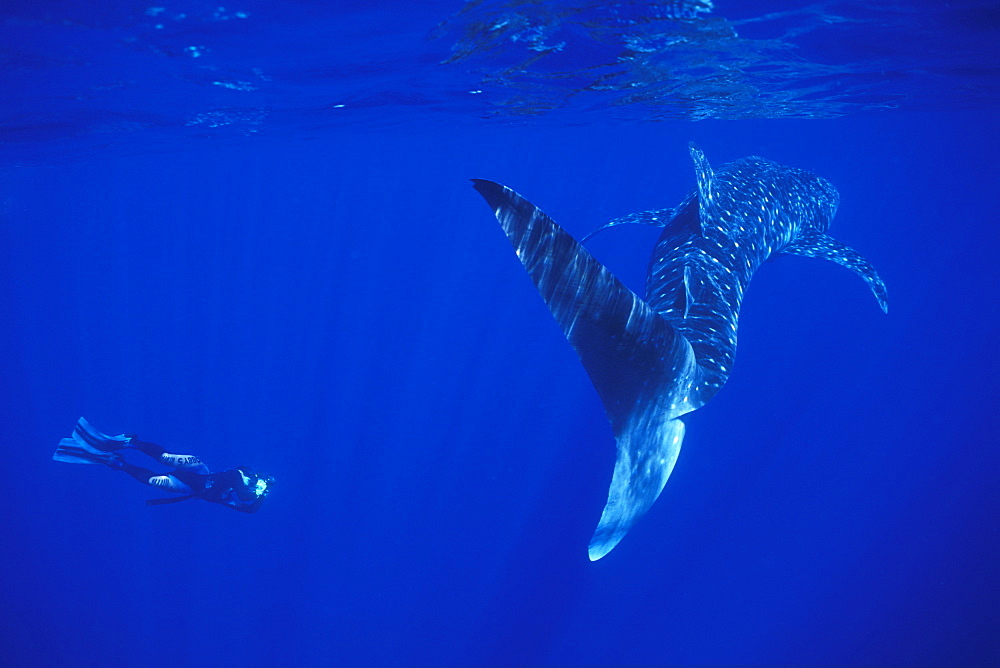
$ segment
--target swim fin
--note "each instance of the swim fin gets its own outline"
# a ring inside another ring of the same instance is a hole
[[[112,452],[97,452],[79,447],[77,440],[66,438],[61,440],[53,456],[53,460],[69,463],[94,464],[104,464],[114,469],[121,469],[125,459],[118,453]]]
[[[78,446],[87,451],[99,454],[103,452],[108,452],[131,446],[130,438],[124,435],[114,436],[109,436],[97,430],[84,418],[80,417],[75,425],[72,438],[76,441]]]

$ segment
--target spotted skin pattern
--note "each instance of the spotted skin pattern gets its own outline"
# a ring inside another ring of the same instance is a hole
[[[755,157],[740,159],[714,172],[698,147],[690,146],[698,186],[677,208],[634,214],[613,221],[604,227],[629,223],[664,226],[650,262],[645,301],[633,293],[548,216],[508,188],[489,181],[474,180],[474,185],[493,210],[526,270],[589,374],[609,417],[618,452],[608,500],[588,549],[591,561],[605,556],[659,496],[676,462],[685,431],[681,416],[702,406],[719,391],[731,372],[736,348],[737,321],[742,298],[756,269],[772,255],[783,252],[832,260],[855,271],[867,282],[885,310],[886,288],[870,264],[854,251],[825,235],[839,203],[838,193],[828,182],[812,174]]]
[[[871,265],[856,252],[825,234],[837,209],[840,196],[829,182],[811,173],[752,156],[727,164],[714,173],[699,148],[691,146],[691,154],[696,166],[698,189],[684,201],[657,241],[647,279],[647,303],[691,343],[704,374],[702,383],[694,389],[698,406],[709,400],[723,385],[731,372],[736,350],[738,317],[742,299],[753,275],[763,262],[779,252],[830,259],[857,272],[872,289],[883,310],[887,310],[886,288]]]

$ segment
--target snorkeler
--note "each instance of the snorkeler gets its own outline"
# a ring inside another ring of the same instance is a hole
[[[56,461],[72,463],[91,463],[104,464],[113,469],[123,471],[141,483],[181,495],[168,498],[146,500],[147,505],[158,505],[198,498],[230,507],[241,512],[254,513],[259,509],[273,482],[273,477],[257,475],[245,467],[214,473],[196,456],[171,454],[158,445],[140,440],[134,435],[109,436],[97,431],[82,416],[75,426],[72,437],[61,440],[53,457]],[[169,472],[159,475],[150,470],[127,462],[121,452],[127,449],[136,450],[172,468]]]

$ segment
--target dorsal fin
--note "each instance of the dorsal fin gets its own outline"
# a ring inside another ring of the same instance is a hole
[[[826,259],[832,261],[853,271],[861,277],[873,292],[883,311],[888,312],[886,286],[872,265],[856,251],[826,234],[813,232],[804,234],[780,252],[796,255]]]
[[[689,146],[689,151],[695,167],[699,205],[699,217],[703,233],[706,220],[712,218],[712,211],[715,207],[714,198],[714,173],[704,153],[692,142]]]

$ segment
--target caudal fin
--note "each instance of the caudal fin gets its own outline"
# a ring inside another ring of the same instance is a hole
[[[680,419],[668,419],[663,413],[652,410],[650,415],[638,415],[635,425],[616,436],[618,453],[607,502],[588,549],[591,562],[600,559],[613,549],[633,525],[649,508],[658,497],[671,474],[679,454],[685,430],[685,424]]]
[[[683,425],[674,418],[686,411],[670,406],[670,397],[679,385],[690,384],[696,369],[690,344],[547,215],[512,190],[491,181],[473,180],[475,187],[491,207],[522,264],[581,361],[604,405],[618,445],[618,457],[608,501],[589,550],[592,561],[607,554],[657,498],[674,466],[683,433]]]

